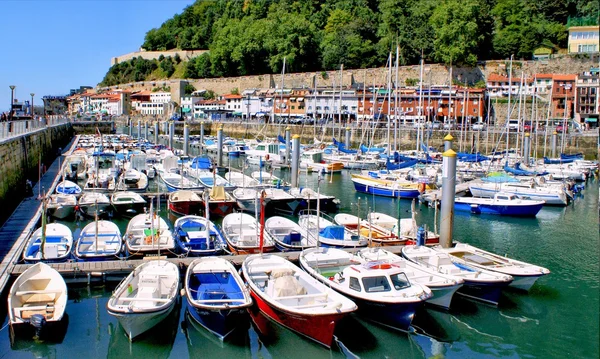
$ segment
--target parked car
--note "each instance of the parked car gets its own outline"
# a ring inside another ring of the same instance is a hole
[[[433,122],[429,122],[426,124],[426,128],[431,129],[440,129],[441,127],[441,122],[439,121],[431,121]]]
[[[472,125],[472,129],[475,131],[481,131],[486,129],[486,123],[482,121],[478,121]]]
[[[513,120],[509,120],[506,126],[507,126],[509,131],[518,131],[519,129],[519,120],[515,120],[517,119]]]
[[[443,124],[443,129],[450,130],[454,129],[455,127],[455,126],[454,122],[450,121],[448,121]]]
[[[568,126],[565,126],[561,123],[556,126],[555,131],[558,133],[568,133]]]
[[[423,122],[422,122],[418,121],[420,122],[416,122],[413,124],[413,128],[424,128],[426,124]]]
[[[531,132],[533,128],[532,123],[528,121],[524,123],[523,128],[525,132]]]

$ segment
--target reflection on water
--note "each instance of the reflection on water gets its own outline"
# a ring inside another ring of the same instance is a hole
[[[66,313],[60,322],[54,323],[51,328],[44,328],[43,334],[41,338],[35,338],[33,327],[26,325],[14,328],[9,326],[7,330],[9,334],[10,346],[13,351],[22,351],[31,353],[36,358],[57,358],[57,346],[64,341],[69,322],[69,317]]]
[[[182,332],[185,336],[187,346],[190,358],[210,357],[211,358],[250,358],[249,335],[249,322],[239,323],[239,326],[223,341],[222,341],[199,324],[193,319],[186,309],[184,319],[181,323]]]

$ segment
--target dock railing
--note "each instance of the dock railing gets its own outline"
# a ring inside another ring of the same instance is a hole
[[[48,127],[56,125],[68,123],[70,119],[62,117],[50,117],[37,120],[21,120],[0,122],[0,141],[22,135]]]

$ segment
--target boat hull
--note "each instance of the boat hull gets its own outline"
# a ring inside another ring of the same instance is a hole
[[[188,306],[190,315],[197,323],[216,336],[221,340],[223,340],[241,324],[248,320],[248,314],[246,308],[240,308],[221,310],[214,310],[196,307],[195,305],[188,300]]]
[[[381,196],[399,198],[407,198],[411,199],[416,198],[421,194],[417,189],[397,189],[381,187],[373,185],[373,186],[368,185],[354,181],[353,181],[355,189],[358,192]]]
[[[433,296],[425,302],[428,305],[432,305],[446,309],[449,309],[451,304],[452,299],[455,293],[462,287],[462,284],[463,283],[451,286],[438,287],[430,286]]]
[[[174,202],[168,201],[168,207],[170,211],[177,215],[183,216],[188,215],[199,215],[203,206],[201,202],[193,201],[182,201]]]
[[[544,201],[546,205],[551,205],[564,206],[568,205],[568,201],[566,196],[561,196],[557,194],[541,194],[525,192],[512,191],[504,190],[519,197],[527,197],[532,200],[539,200]],[[470,186],[469,189],[473,196],[482,197],[493,197],[499,190],[490,189],[482,187]]]
[[[48,208],[48,212],[51,217],[58,219],[64,219],[73,217],[75,213],[75,205],[62,205],[64,206],[60,206],[52,208]]]
[[[353,296],[349,297],[358,305],[358,313],[366,319],[380,324],[386,326],[404,331],[409,331],[410,325],[417,310],[418,309],[423,306],[423,301],[406,303],[384,303],[371,301],[362,299]]]
[[[98,203],[100,204],[95,204],[79,205],[80,212],[84,215],[88,217],[94,217],[96,213],[96,207],[97,209],[98,216],[99,215],[107,214],[111,206],[110,203]]]
[[[512,274],[513,278],[513,282],[509,285],[509,287],[521,290],[528,291],[543,274],[526,276],[525,275],[521,276]]]
[[[211,215],[224,217],[225,216],[231,213],[232,213],[235,208],[237,203],[235,201],[231,201],[215,202],[211,201],[210,203],[209,201],[209,210]]]
[[[511,206],[502,205],[461,203],[455,202],[455,210],[458,211],[467,212],[475,214],[489,214],[506,216],[529,217],[535,217],[543,206],[543,204]]]
[[[133,217],[139,214],[144,213],[144,209],[147,205],[147,203],[121,203],[113,204],[113,207],[118,215],[126,218]]]
[[[466,297],[494,305],[498,305],[503,288],[504,289],[509,286],[510,282],[501,282],[487,283],[477,282],[465,280],[464,285],[456,292],[459,294]]]
[[[347,313],[341,313],[321,315],[300,315],[283,311],[270,305],[257,294],[251,290],[251,294],[260,311],[271,320],[297,333],[315,341],[329,348],[332,344],[335,327],[337,322],[347,315]]]
[[[131,341],[145,332],[149,330],[164,320],[173,310],[175,306],[175,299],[171,304],[171,305],[159,311],[146,313],[124,313],[109,311],[108,312],[115,317],[116,317]]]

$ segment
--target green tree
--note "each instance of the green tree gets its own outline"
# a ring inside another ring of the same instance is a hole
[[[204,98],[208,100],[209,100],[217,98],[217,94],[212,90],[206,90],[203,95]]]
[[[184,88],[184,91],[185,95],[189,95],[193,93],[196,89],[192,84],[188,83],[187,82]]]

